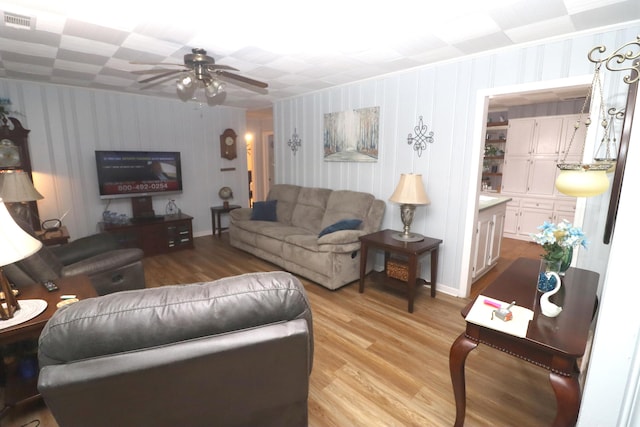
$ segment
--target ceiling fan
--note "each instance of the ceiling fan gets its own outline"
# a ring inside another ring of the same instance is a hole
[[[170,69],[166,68],[132,71],[136,74],[157,74],[139,81],[142,84],[148,84],[145,88],[162,82],[178,74],[176,88],[181,95],[192,96],[197,86],[204,86],[206,98],[213,98],[224,92],[223,81],[238,84],[249,88],[253,87],[264,89],[268,87],[266,83],[230,72],[240,70],[226,65],[216,64],[214,59],[202,48],[193,48],[192,53],[184,55],[184,64],[131,62],[132,64],[147,65],[158,65],[170,67],[180,67],[180,69]]]

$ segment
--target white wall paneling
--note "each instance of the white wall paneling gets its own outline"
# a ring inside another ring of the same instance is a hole
[[[276,182],[313,186],[367,191],[384,200],[388,199],[402,172],[422,173],[432,205],[418,208],[412,228],[417,232],[443,239],[438,281],[439,290],[462,296],[469,290],[463,273],[468,267],[468,249],[464,243],[471,238],[472,223],[468,219],[468,211],[474,209],[482,134],[476,127],[478,94],[488,89],[523,85],[593,74],[593,65],[587,59],[587,54],[592,47],[603,43],[611,50],[624,41],[633,40],[639,31],[638,25],[632,28],[611,28],[597,32],[579,34],[572,38],[563,38],[517,47],[424,67],[277,102],[274,112],[275,134],[289,133],[294,118],[304,130],[304,167],[278,168]],[[306,149],[322,144],[322,122],[324,113],[374,106],[381,108],[380,129],[381,135],[379,160],[372,164],[341,164],[324,162],[322,151]],[[602,262],[592,262],[598,258],[606,258],[609,249],[598,243],[602,234],[599,218],[607,212],[596,202],[588,202],[595,204],[585,216],[585,230],[594,240],[592,248],[580,254],[585,264],[602,273]],[[419,158],[406,143],[407,133],[412,132],[420,114],[434,134],[435,140]],[[382,227],[400,229],[401,225],[397,207],[389,202]],[[291,164],[290,156],[284,155],[284,164]],[[422,274],[427,275],[429,266],[427,262]]]
[[[115,199],[110,202],[99,199],[94,153],[98,149],[149,149],[181,152],[183,168],[183,193],[169,196],[153,196],[154,211],[164,215],[166,203],[172,197],[184,212],[194,216],[194,234],[201,235],[210,233],[211,225],[209,207],[218,201],[217,192],[222,185],[230,185],[239,200],[248,201],[245,138],[238,138],[238,158],[231,161],[219,158],[219,135],[227,128],[232,128],[242,137],[245,132],[245,110],[236,108],[199,106],[199,104],[134,95],[12,80],[0,79],[0,94],[11,99],[13,109],[23,115],[16,116],[30,132],[29,146],[34,172],[34,184],[44,197],[38,204],[41,219],[57,218],[69,211],[63,222],[68,228],[73,239],[94,233],[104,208],[131,215],[130,199]],[[225,167],[235,167],[236,171],[220,172]]]

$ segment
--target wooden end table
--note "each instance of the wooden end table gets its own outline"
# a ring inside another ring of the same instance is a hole
[[[431,298],[436,296],[436,286],[439,246],[443,240],[426,237],[422,241],[414,242],[404,242],[391,237],[399,231],[387,229],[359,237],[361,244],[360,273],[359,290],[360,294],[364,292],[364,282],[368,252],[369,248],[376,248],[385,250],[385,269],[391,253],[400,254],[408,258],[408,277],[407,281],[408,297],[408,312],[412,313],[414,309],[414,300],[418,282],[430,285]],[[428,252],[431,254],[430,265],[430,283],[417,277],[418,258]]]
[[[68,230],[66,226],[61,226],[60,228],[54,231],[39,230],[35,232],[36,237],[46,246],[60,245],[68,243],[70,237]]]
[[[212,227],[212,235],[215,236],[217,230],[217,234],[220,238],[222,230],[226,230],[227,227],[222,228],[221,219],[221,213],[228,213],[235,209],[241,208],[241,205],[228,205],[227,207],[223,206],[217,206],[211,207]]]
[[[55,291],[49,292],[40,284],[33,284],[19,287],[18,301],[28,299],[41,299],[47,301],[47,308],[36,317],[23,323],[0,330],[0,345],[33,339],[37,339],[47,322],[57,310],[57,303],[61,301],[60,296],[65,295],[75,295],[79,300],[98,296],[88,276],[79,275],[56,279],[55,282],[59,289]],[[40,396],[37,390],[37,377],[26,380],[19,377],[16,372],[6,372],[5,407],[0,410],[0,419],[13,406]],[[0,369],[7,371],[6,367],[0,362]]]
[[[549,370],[549,378],[557,400],[557,413],[552,426],[574,426],[577,420],[581,399],[578,378],[579,372],[577,361],[585,352],[590,327],[597,304],[597,288],[599,275],[591,271],[571,267],[562,279],[562,287],[554,297],[558,297],[554,302],[564,308],[558,317],[552,318],[541,315],[536,282],[540,263],[539,259],[520,258],[515,261],[483,291],[482,295],[504,301],[516,301],[517,305],[533,310],[534,318],[529,324],[526,336],[521,338],[486,327],[467,322],[465,331],[456,339],[451,348],[449,362],[456,407],[455,427],[463,427],[466,405],[465,377],[464,368],[467,355],[481,343]],[[471,301],[460,313],[466,317],[475,301]]]

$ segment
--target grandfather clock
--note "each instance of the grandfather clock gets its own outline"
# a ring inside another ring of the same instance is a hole
[[[23,128],[22,124],[16,118],[0,115],[0,171],[13,170],[23,170],[33,183],[31,163],[28,146],[28,135],[30,130]],[[34,200],[27,203],[31,218],[31,224],[34,230],[41,230],[37,204]]]

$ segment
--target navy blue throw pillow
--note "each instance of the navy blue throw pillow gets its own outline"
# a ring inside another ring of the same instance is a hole
[[[277,200],[268,200],[270,201],[258,202],[254,202],[251,216],[251,220],[268,221],[277,221],[277,215],[276,210]]]
[[[358,228],[362,222],[361,220],[357,219],[346,219],[337,222],[329,226],[324,229],[319,233],[318,237],[321,237],[327,234],[342,230],[354,230]]]

